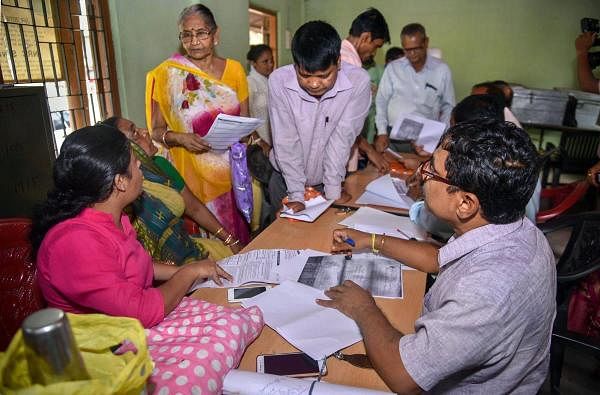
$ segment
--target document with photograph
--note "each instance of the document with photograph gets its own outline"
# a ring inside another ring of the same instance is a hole
[[[432,154],[441,136],[445,130],[447,124],[411,114],[405,114],[399,116],[394,124],[390,133],[390,138],[398,140],[410,140],[414,141],[416,145],[422,145],[424,150]]]
[[[389,298],[403,298],[402,270],[402,264],[394,260],[369,253],[351,255],[351,259],[341,254],[308,258],[298,281],[299,282],[318,289],[326,290],[334,286],[342,284],[345,280],[351,280],[371,292],[373,296]]]
[[[210,147],[215,150],[226,150],[242,138],[252,133],[255,129],[263,124],[264,120],[253,118],[236,116],[219,113],[206,135],[202,139],[212,146]]]
[[[409,209],[414,202],[411,198],[407,196],[408,188],[404,180],[399,179],[386,174],[372,181],[366,186],[365,191],[356,201],[357,204],[367,204],[385,206],[403,209]]]

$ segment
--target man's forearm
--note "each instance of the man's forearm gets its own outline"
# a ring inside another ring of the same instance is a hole
[[[375,308],[362,314],[356,321],[361,331],[368,357],[376,371],[388,386],[396,393],[419,393],[421,390],[412,379],[406,370],[402,361],[399,350],[399,342],[403,334],[394,328],[379,309]]]

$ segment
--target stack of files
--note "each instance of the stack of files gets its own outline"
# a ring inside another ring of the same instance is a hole
[[[365,191],[356,201],[357,204],[366,204],[384,206],[405,209],[409,209],[414,202],[411,198],[406,195],[408,190],[405,181],[400,179],[391,177],[388,173],[372,181],[366,186]]]
[[[359,329],[354,321],[335,309],[322,307],[315,303],[315,299],[328,299],[322,291],[300,283],[289,281],[285,281],[278,286],[242,302],[243,307],[257,306],[261,309],[265,322],[290,343],[314,359],[319,360],[327,357],[337,351],[362,340]]]
[[[280,214],[281,217],[290,218],[302,221],[308,222],[312,222],[322,214],[333,202],[333,200],[327,200],[321,196],[318,196],[304,202],[305,206],[305,210],[300,211],[295,213],[290,209],[284,206],[284,210]]]
[[[420,226],[411,221],[409,217],[400,216],[388,213],[369,207],[361,207],[352,215],[339,222],[339,224],[357,230],[368,233],[371,233],[406,239],[428,240],[427,232]]]

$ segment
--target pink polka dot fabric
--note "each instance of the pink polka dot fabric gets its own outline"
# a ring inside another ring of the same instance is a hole
[[[155,364],[149,387],[154,387],[156,394],[220,394],[224,376],[233,368],[237,367],[246,347],[258,336],[263,326],[262,312],[256,307],[234,309],[186,297],[161,323],[146,331],[150,353]]]

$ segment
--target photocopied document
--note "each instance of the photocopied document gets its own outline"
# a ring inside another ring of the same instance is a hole
[[[291,281],[286,281],[268,291],[241,302],[244,307],[257,306],[261,309],[265,322],[289,342],[315,360],[321,360],[337,351],[360,341],[362,337],[358,327],[354,321],[337,310],[320,306],[314,300],[319,299],[328,299],[322,291],[300,283]]]
[[[407,196],[408,188],[404,180],[399,179],[386,174],[372,181],[366,186],[365,191],[356,201],[357,204],[367,204],[384,206],[405,209],[409,209],[414,202],[411,198]]]
[[[247,284],[258,283],[278,283],[289,278],[288,276],[297,276],[293,280],[297,280],[298,273],[302,270],[302,267],[306,260],[306,256],[302,255],[302,250],[270,249],[260,249],[241,254],[233,255],[217,262],[223,269],[233,276],[233,281],[229,281],[223,280],[223,287],[219,286],[211,280],[206,281],[200,280],[194,283],[188,292],[191,292],[199,288],[229,288]]]
[[[369,207],[361,207],[355,213],[341,221],[339,224],[359,231],[389,236],[398,238],[407,239],[428,240],[427,231],[413,222],[407,217],[392,214]]]
[[[321,290],[325,290],[341,284],[346,280],[351,280],[371,292],[373,296],[380,297],[401,299],[403,297],[402,264],[394,260],[370,253],[355,254],[349,259],[344,255],[340,254],[334,255],[308,258],[298,282]]]
[[[300,211],[295,213],[290,209],[285,206],[280,215],[281,217],[297,219],[298,220],[308,222],[312,222],[322,214],[333,202],[333,200],[327,200],[320,195],[309,200],[304,202],[305,206],[305,210]]]
[[[446,127],[446,124],[438,121],[428,119],[412,114],[404,114],[399,116],[394,124],[390,133],[390,138],[400,140],[410,140],[414,141],[416,145],[422,145],[424,150],[428,152],[433,153],[438,142]]]
[[[223,395],[263,395],[267,394],[274,395],[379,395],[391,394],[390,393],[376,390],[329,383],[322,381],[316,382],[315,378],[304,379],[245,371],[233,369],[225,376],[223,384]]]
[[[249,134],[264,123],[262,119],[236,116],[219,113],[206,135],[203,138],[204,141],[211,145],[212,149],[217,150],[227,150],[230,146]]]

